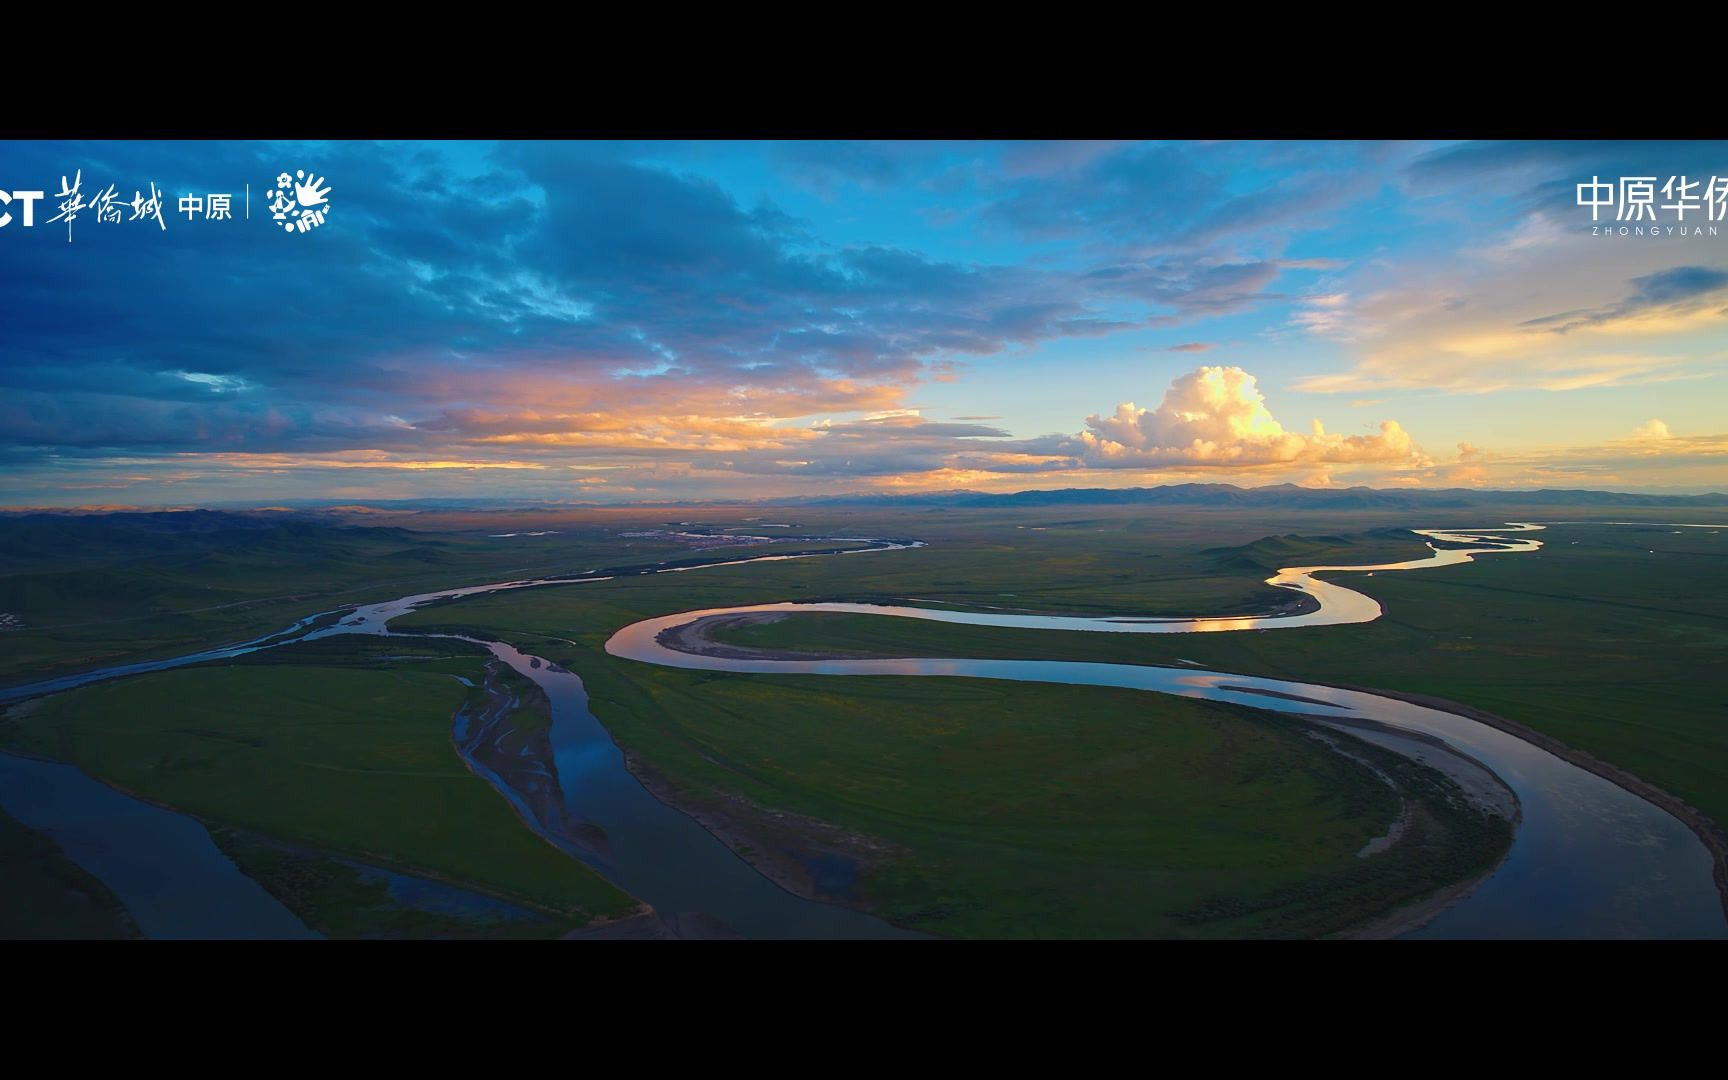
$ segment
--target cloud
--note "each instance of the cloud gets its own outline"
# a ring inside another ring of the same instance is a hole
[[[1348,293],[1338,292],[1306,296],[1301,299],[1300,306],[1293,316],[1294,324],[1307,332],[1328,337],[1341,338],[1348,337],[1348,307],[1349,297]]]
[[[1629,438],[1616,440],[1609,444],[1607,452],[1617,454],[1630,454],[1645,460],[1656,458],[1682,459],[1689,462],[1718,461],[1728,457],[1728,434],[1679,435],[1672,432],[1668,424],[1661,419],[1653,418],[1634,428]]]
[[[1394,420],[1383,421],[1377,434],[1345,436],[1326,432],[1318,420],[1309,434],[1288,431],[1270,413],[1254,376],[1238,367],[1206,366],[1174,379],[1157,408],[1147,409],[1123,402],[1112,415],[1087,417],[1087,430],[1078,436],[1079,454],[1090,467],[1133,468],[1172,464],[1249,467],[1303,463],[1338,464],[1412,462],[1422,457],[1410,435]]]
[[[985,221],[1034,237],[1079,236],[1100,247],[1112,247],[1138,255],[1208,250],[1237,237],[1316,230],[1327,226],[1331,213],[1367,196],[1382,180],[1383,169],[1369,167],[1363,146],[1339,143],[1224,143],[1175,145],[1150,143],[1119,146],[1091,144],[1063,155],[1055,168],[1002,169],[999,177],[986,181],[990,199],[982,214]]]
[[[828,197],[835,196],[844,185],[852,184],[868,190],[885,188],[905,179],[919,162],[943,151],[945,144],[862,140],[848,141],[822,140],[797,140],[774,143],[769,149],[770,158],[780,164],[794,181]]]
[[[1102,160],[1133,145],[1127,142],[1104,140],[1059,140],[1009,143],[1003,150],[1002,163],[1004,173],[1014,177],[1046,177],[1075,173],[1095,165]]]
[[[341,201],[334,227],[302,244],[274,240],[266,250],[238,231],[180,229],[166,237],[79,220],[73,245],[40,229],[0,246],[0,321],[8,327],[7,354],[0,366],[0,445],[158,451],[317,451],[414,445],[428,456],[461,459],[475,446],[507,442],[588,449],[610,445],[596,430],[606,416],[625,446],[688,450],[733,422],[770,426],[825,414],[904,407],[913,389],[998,353],[1244,308],[1268,297],[1282,263],[1193,252],[1171,258],[988,262],[946,258],[883,243],[832,244],[771,202],[746,204],[711,178],[632,155],[697,154],[670,146],[517,143],[468,149],[343,143],[312,151]],[[167,188],[269,175],[305,149],[264,144],[12,144],[0,149],[7,175],[57,175],[67,161],[87,161],[86,179],[159,180]],[[953,148],[906,144],[776,147],[769,157],[786,169],[821,166],[848,180],[903,184]],[[1014,147],[1017,183],[1035,184],[1106,167],[1119,147]]]
[[[1212,400],[1186,375],[1157,408],[1095,416],[1083,431],[1016,439],[990,402],[953,397],[969,415],[926,420],[915,407],[1002,358],[1088,364],[1106,348],[1038,349],[1227,317],[1232,323],[1159,335],[1175,345],[1126,343],[1146,352],[1198,353],[1292,325],[1337,361],[1311,373],[1300,389],[1596,387],[1701,377],[1720,369],[1726,272],[1692,246],[1589,247],[1563,227],[1554,176],[1654,155],[1689,163],[1716,151],[1590,144],[1441,147],[1353,144],[875,143],[293,144],[0,143],[0,174],[54,180],[82,164],[86,181],[187,190],[256,184],[303,160],[332,179],[338,226],[292,241],[171,221],[167,235],[78,219],[71,245],[57,229],[8,230],[0,247],[0,497],[99,488],[247,493],[271,483],[270,496],[478,491],[486,479],[534,495],[567,495],[577,468],[614,470],[645,494],[826,490],[829,476],[873,484],[1120,481],[1217,476],[1230,465],[1328,481],[1412,469],[1421,454],[1396,422],[1350,436],[1280,426],[1246,374]],[[1705,459],[1710,436],[1671,436],[1613,448],[1615,461]],[[1469,247],[1449,251],[1417,222],[1444,221]],[[965,227],[935,232],[918,224],[933,202]],[[1485,451],[1433,470],[1514,464]]]
[[[1700,266],[1677,266],[1632,279],[1633,292],[1623,300],[1595,309],[1577,310],[1537,317],[1523,322],[1521,326],[1565,335],[1575,330],[1656,315],[1674,319],[1708,308],[1720,307],[1723,292],[1728,292],[1728,271]],[[1720,318],[1720,311],[1708,311],[1711,318]]]
[[[1493,457],[1470,442],[1459,442],[1456,447],[1458,452],[1455,461],[1440,470],[1437,480],[1441,486],[1482,486],[1491,478]]]
[[[1479,142],[1408,148],[1392,162],[1401,196],[1390,229],[1414,222],[1431,242],[1387,245],[1327,282],[1326,293],[1347,298],[1331,308],[1308,301],[1292,315],[1291,325],[1344,348],[1334,369],[1315,371],[1295,386],[1309,392],[1353,392],[1385,388],[1431,389],[1463,394],[1527,388],[1561,391],[1637,385],[1698,377],[1721,363],[1724,301],[1728,299],[1728,271],[1709,255],[1715,244],[1668,236],[1642,241],[1592,235],[1589,211],[1576,205],[1576,184],[1597,176],[1613,181],[1623,176],[1687,176],[1700,181],[1720,172],[1728,142],[1551,141]]]
[[[1401,179],[1410,195],[1428,198],[1469,196],[1478,203],[1497,198],[1506,204],[1498,217],[1512,218],[1543,210],[1563,213],[1577,210],[1575,185],[1596,176],[1615,182],[1619,177],[1660,174],[1658,183],[1675,174],[1703,179],[1716,174],[1728,152],[1728,143],[1698,140],[1660,141],[1511,140],[1458,143],[1420,152],[1401,166]]]
[[[1125,296],[1171,309],[1176,313],[1216,315],[1241,310],[1277,296],[1266,290],[1283,270],[1275,260],[1244,261],[1168,256],[1101,267],[1085,274],[1084,282],[1095,291]]]
[[[294,244],[237,231],[181,227],[164,236],[78,220],[72,245],[48,229],[12,233],[0,250],[0,320],[8,329],[0,376],[0,500],[106,485],[139,493],[166,486],[222,497],[268,484],[273,495],[462,493],[470,476],[491,475],[528,494],[559,496],[574,465],[628,468],[634,488],[711,495],[717,476],[756,477],[1034,475],[1080,467],[1072,449],[1012,438],[982,413],[945,422],[886,418],[926,385],[953,380],[1000,354],[1248,310],[1273,299],[1281,275],[1335,264],[1213,246],[1198,216],[1181,229],[1180,250],[1111,239],[1097,228],[1134,201],[1077,214],[1093,224],[1059,241],[1050,259],[973,244],[939,255],[883,240],[837,242],[772,200],[747,201],[703,170],[720,156],[746,153],[795,182],[779,191],[873,197],[914,189],[921,201],[955,178],[972,209],[1048,189],[1059,202],[1129,172],[1155,187],[1146,148],[1068,144],[869,144],[725,149],[670,143],[464,145],[13,143],[0,146],[5,175],[57,176],[66,162],[84,161],[86,181],[157,182],[166,191],[273,178],[284,160],[313,159],[334,188],[336,226]],[[1219,191],[1201,186],[1196,212],[1221,205]],[[1007,168],[970,168],[993,153]]]
[[[1723,354],[1724,302],[1728,300],[1728,271],[1694,264],[1664,265],[1674,252],[1655,244],[1618,249],[1609,254],[1574,235],[1564,243],[1479,264],[1472,273],[1432,265],[1381,276],[1379,289],[1361,296],[1340,290],[1316,306],[1312,297],[1293,321],[1314,334],[1345,345],[1355,360],[1342,370],[1315,372],[1296,381],[1295,388],[1304,392],[1348,394],[1410,387],[1473,394],[1521,388],[1563,391],[1700,378],[1713,375]],[[1575,301],[1557,312],[1556,297]],[[1578,307],[1579,297],[1595,301]]]
[[[1465,441],[1457,445],[1457,457],[1447,461],[1434,461],[1387,478],[1386,482],[1425,487],[1488,487],[1507,489],[1578,487],[1614,490],[1634,486],[1639,490],[1725,491],[1723,464],[1728,463],[1728,434],[1675,435],[1662,420],[1653,419],[1634,428],[1627,437],[1590,445],[1530,447],[1492,452]]]

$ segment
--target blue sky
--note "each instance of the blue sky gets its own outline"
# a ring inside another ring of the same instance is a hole
[[[1187,482],[1718,490],[1728,487],[1722,420],[1728,220],[1710,221],[1706,191],[1728,168],[1722,143],[183,143],[0,143],[0,191],[45,191],[28,229],[17,198],[0,236],[0,505],[139,505],[479,496],[594,501],[793,495],[840,490],[1012,489]],[[1696,179],[1695,210],[1656,210],[1651,235],[1595,235],[1577,183],[1642,175]],[[92,207],[58,223],[60,183],[80,173],[86,201],[113,182],[123,204],[153,182],[165,193],[164,222],[98,220]],[[299,170],[327,181],[318,227],[285,231],[265,209],[278,177]],[[178,213],[182,194],[233,193],[235,221]]]

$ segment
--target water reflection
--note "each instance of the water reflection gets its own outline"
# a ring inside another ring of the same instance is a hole
[[[1495,937],[1728,937],[1708,851],[1682,823],[1657,807],[1514,736],[1460,716],[1362,692],[1203,670],[1078,662],[945,659],[793,660],[735,659],[676,651],[661,644],[659,634],[706,617],[761,612],[846,612],[976,625],[1119,633],[1198,633],[1277,629],[1368,622],[1382,613],[1373,599],[1314,574],[1411,570],[1467,563],[1478,555],[1536,551],[1538,540],[1500,534],[1540,531],[1539,523],[1492,529],[1419,531],[1433,552],[1428,558],[1370,566],[1313,566],[1282,569],[1267,582],[1311,597],[1313,611],[1245,617],[1148,618],[1048,616],[852,603],[779,603],[708,609],[644,620],[619,630],[605,646],[614,655],[672,667],[768,674],[945,676],[1122,687],[1226,701],[1306,716],[1446,769],[1468,789],[1514,792],[1524,814],[1506,863],[1465,901],[1434,920],[1416,936]],[[590,712],[581,679],[502,644],[491,643],[494,655],[540,685],[552,700],[553,722],[546,746],[522,742],[474,717],[456,732],[485,775],[542,833],[675,921],[690,912],[751,937],[916,937],[853,910],[799,899],[762,877],[696,821],[654,798],[626,768],[621,752]],[[350,633],[389,634],[390,619],[436,601],[557,584],[579,584],[635,575],[920,547],[917,541],[884,540],[865,548],[628,568],[556,578],[504,582],[422,594],[360,607],[337,625],[312,627],[324,612],[268,637],[166,660],[127,665],[1,691],[1,703],[115,677],[231,657],[285,643]],[[525,750],[531,759],[512,769],[492,767]],[[74,858],[115,888],[98,863]],[[305,932],[286,925],[279,937]]]
[[[195,819],[135,799],[89,777],[71,765],[0,753],[0,810],[50,837],[69,859],[102,881],[116,896],[146,938],[187,939],[308,938],[319,936],[238,867],[217,847],[207,830]]]
[[[1434,552],[1429,558],[1368,566],[1313,566],[1281,569],[1268,583],[1302,592],[1317,601],[1318,609],[1304,614],[1237,618],[1136,619],[983,613],[908,606],[830,603],[783,603],[706,609],[641,621],[617,632],[605,645],[613,655],[671,667],[764,674],[945,676],[1129,688],[1230,702],[1307,717],[1442,768],[1471,791],[1503,790],[1515,798],[1522,816],[1508,858],[1486,882],[1411,937],[1728,937],[1728,925],[1712,876],[1713,856],[1681,821],[1636,795],[1506,732],[1458,715],[1360,691],[1186,668],[1033,660],[921,659],[794,660],[703,655],[667,647],[660,635],[701,619],[764,612],[841,612],[974,625],[1116,633],[1180,633],[1278,629],[1372,621],[1382,613],[1374,599],[1313,575],[1414,570],[1467,563],[1479,555],[1536,551],[1540,542],[1498,534],[1540,531],[1540,524],[1515,523],[1504,529],[1420,531]]]

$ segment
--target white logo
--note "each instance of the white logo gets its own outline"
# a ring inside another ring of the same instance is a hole
[[[330,210],[328,199],[330,189],[323,178],[308,174],[306,170],[296,170],[292,177],[284,171],[276,179],[276,189],[269,204],[273,219],[288,233],[305,233],[325,222]]]
[[[1619,177],[1617,183],[1594,174],[1589,182],[1576,184],[1576,206],[1590,208],[1593,234],[1603,235],[1672,236],[1716,236],[1720,223],[1728,221],[1728,176],[1713,175],[1707,180],[1680,175],[1663,178],[1655,175]],[[1612,210],[1616,227],[1601,224],[1607,210]]]

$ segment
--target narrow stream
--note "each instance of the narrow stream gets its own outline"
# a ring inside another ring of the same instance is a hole
[[[145,937],[189,939],[292,938],[318,937],[265,889],[245,874],[219,849],[204,826],[191,817],[145,803],[93,779],[71,765],[0,752],[0,809],[53,840],[69,859],[102,881],[119,899]]]

